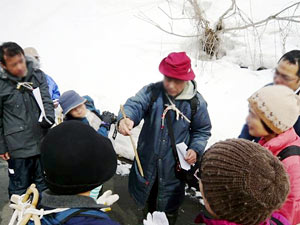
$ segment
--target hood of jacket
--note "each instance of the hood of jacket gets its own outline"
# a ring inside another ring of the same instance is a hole
[[[197,85],[196,81],[192,80],[194,81],[189,81],[187,82],[185,87],[183,91],[176,97],[175,96],[175,100],[189,100],[193,98],[197,93]]]

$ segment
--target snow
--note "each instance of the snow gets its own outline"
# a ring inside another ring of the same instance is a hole
[[[145,15],[168,29],[170,20],[158,7],[168,11],[168,5],[165,0],[112,0],[108,1],[86,0],[46,0],[42,1],[34,0],[2,0],[0,12],[1,29],[0,42],[9,41],[15,41],[23,47],[33,46],[37,48],[41,56],[43,70],[55,79],[62,92],[73,89],[82,95],[90,95],[95,101],[97,107],[102,111],[108,110],[117,114],[120,104],[124,104],[127,98],[134,95],[141,88],[149,83],[161,80],[162,76],[157,69],[162,58],[172,51],[185,51],[191,56],[199,91],[207,101],[213,127],[209,146],[217,141],[238,136],[247,115],[247,98],[259,88],[272,81],[272,71],[283,52],[299,47],[299,28],[293,25],[285,26],[281,23],[281,31],[274,21],[255,31],[251,30],[227,33],[223,37],[223,50],[227,52],[222,59],[209,61],[198,60],[196,38],[182,38],[169,35],[140,19],[141,15]],[[237,0],[238,5],[255,21],[262,19],[295,1],[280,0],[276,1],[244,0]],[[201,3],[206,10],[205,13],[213,24],[228,7],[230,0],[202,0]],[[119,134],[114,144],[117,154],[133,160],[133,150],[128,137],[124,137]],[[174,29],[180,33],[190,34],[194,31],[193,24],[185,20],[174,23]],[[173,16],[181,16],[181,9],[182,1],[171,1]],[[263,65],[271,69],[258,72],[253,70]],[[240,21],[228,20],[225,26],[233,26]],[[134,130],[134,138],[137,140],[141,125]],[[127,166],[119,165],[121,174],[127,170]],[[241,69],[240,66],[245,66],[251,69]],[[255,37],[254,32],[259,34],[260,38]],[[286,36],[285,46],[283,41]]]

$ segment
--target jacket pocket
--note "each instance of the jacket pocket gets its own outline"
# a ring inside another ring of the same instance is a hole
[[[149,185],[149,181],[145,180],[147,179],[141,175],[138,168],[136,160],[135,160],[132,166],[131,171],[129,177],[130,182],[131,184],[131,188],[138,190],[142,192],[145,192],[145,188]],[[144,172],[145,174],[145,171]]]
[[[25,127],[21,125],[21,126],[14,127],[6,130],[4,133],[6,142],[9,150],[15,150],[19,149],[24,148],[25,144],[25,141],[23,141],[27,138],[24,135]]]

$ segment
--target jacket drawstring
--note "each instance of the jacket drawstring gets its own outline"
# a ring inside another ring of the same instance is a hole
[[[181,118],[186,120],[189,124],[190,123],[192,122],[180,111],[172,101],[166,93],[166,96],[167,98],[170,103],[171,104],[165,104],[166,108],[163,113],[162,116],[162,120],[161,129],[165,128],[164,127],[165,121],[165,117],[168,111],[171,110],[175,111],[176,115],[176,120],[180,120],[179,119],[181,115]]]
[[[22,87],[26,88],[32,91],[33,91],[33,86],[32,88],[33,83],[31,82],[18,82],[17,84],[17,88],[18,90]]]

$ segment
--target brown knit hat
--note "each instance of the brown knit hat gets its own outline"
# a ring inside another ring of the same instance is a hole
[[[285,201],[289,191],[289,180],[284,168],[279,160],[275,157],[266,149],[256,143],[241,139],[232,139],[219,142],[210,147],[203,155],[201,163],[201,179],[203,186],[204,195],[212,210],[218,217],[218,218],[239,224],[248,225],[254,225],[262,222],[269,218],[273,211],[280,208]]]
[[[300,112],[300,98],[294,93],[292,89],[282,85],[270,85],[262,88],[253,94],[248,100],[252,109],[257,113],[261,120],[263,120],[269,128],[277,134],[280,134],[293,127],[297,120],[299,116]]]

